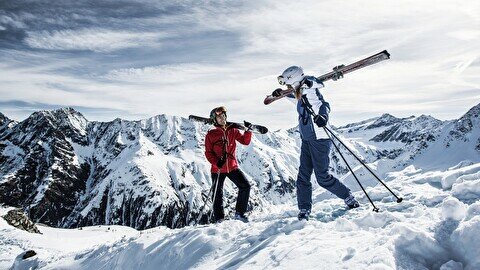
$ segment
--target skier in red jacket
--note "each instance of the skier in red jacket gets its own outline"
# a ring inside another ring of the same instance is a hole
[[[235,219],[248,223],[248,219],[245,215],[247,208],[251,186],[246,178],[239,168],[236,158],[236,141],[244,145],[249,145],[252,135],[248,128],[252,126],[249,122],[244,122],[247,129],[243,134],[236,128],[227,125],[226,117],[226,108],[222,106],[211,110],[210,117],[216,127],[208,131],[205,140],[205,154],[207,159],[211,164],[211,169],[213,189],[213,213],[215,222],[220,222],[224,219],[223,198],[223,186],[225,178],[228,177],[239,189],[237,197]]]

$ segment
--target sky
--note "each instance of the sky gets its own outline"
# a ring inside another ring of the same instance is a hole
[[[118,118],[137,120],[163,114],[187,117],[191,114],[207,116],[211,109],[220,105],[227,106],[230,121],[248,121],[264,125],[271,129],[290,128],[296,125],[297,118],[294,104],[282,99],[265,107],[263,99],[279,86],[276,77],[290,65],[301,65],[307,74],[318,76],[328,72],[335,66],[350,63],[386,49],[391,55],[391,59],[347,75],[342,80],[326,82],[322,93],[331,106],[331,124],[341,125],[389,113],[398,117],[426,114],[444,120],[457,118],[480,101],[480,1],[327,1],[309,0],[287,1],[160,1],[146,0],[84,1],[0,0],[0,112],[19,122],[35,111],[67,107],[77,108],[89,120],[108,121]]]

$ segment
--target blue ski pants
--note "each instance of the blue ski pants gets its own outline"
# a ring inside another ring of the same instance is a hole
[[[336,178],[329,173],[329,154],[333,143],[328,139],[318,139],[316,140],[302,140],[300,159],[300,165],[296,184],[297,190],[297,200],[299,209],[304,209],[311,210],[312,204],[312,186],[311,179],[312,171],[314,171],[318,184],[343,200],[348,197],[350,193],[350,190]]]

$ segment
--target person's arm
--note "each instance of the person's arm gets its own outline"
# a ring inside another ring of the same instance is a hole
[[[307,76],[302,82],[302,83],[301,87],[309,89],[314,88],[318,88],[316,89],[323,88],[324,88],[324,86],[323,82],[312,76]]]
[[[215,153],[213,150],[213,141],[212,143],[210,133],[207,133],[206,137],[205,138],[205,155],[207,159],[212,165],[216,165],[220,159]]]
[[[286,95],[287,98],[292,99],[296,99],[294,94],[293,93],[289,93],[291,94]]]
[[[323,96],[318,89],[315,89],[316,93],[316,98],[312,102],[312,109],[315,111],[316,115],[313,120],[318,127],[322,127],[326,126],[329,120],[330,106],[330,104],[324,100]]]
[[[252,135],[252,132],[250,131],[246,131],[242,134],[238,129],[235,129],[235,139],[240,143],[244,145],[246,145],[250,144]]]

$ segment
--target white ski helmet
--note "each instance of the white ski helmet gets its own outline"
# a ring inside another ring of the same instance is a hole
[[[289,85],[293,85],[294,83],[299,82],[304,78],[304,72],[302,68],[298,66],[292,66],[290,67],[289,67],[279,76],[277,78],[280,85],[285,85],[285,84]]]

